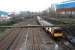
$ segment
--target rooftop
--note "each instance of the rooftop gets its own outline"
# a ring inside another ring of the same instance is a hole
[[[75,1],[70,1],[66,2],[63,2],[55,4],[55,5],[57,9],[68,8],[75,8]]]

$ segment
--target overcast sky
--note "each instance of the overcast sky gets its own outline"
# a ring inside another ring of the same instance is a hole
[[[57,3],[62,1],[64,0],[0,0],[0,10],[9,12],[13,12],[24,11],[34,11],[32,12],[38,11],[36,12],[41,11],[47,9],[49,7],[51,7],[49,6],[53,3]]]

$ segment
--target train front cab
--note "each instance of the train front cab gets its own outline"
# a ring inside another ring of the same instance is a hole
[[[55,29],[52,34],[52,38],[56,40],[60,40],[63,36],[64,34],[62,29]]]

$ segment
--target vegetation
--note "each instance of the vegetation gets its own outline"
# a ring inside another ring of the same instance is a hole
[[[32,15],[35,13],[31,12],[27,11],[28,12],[24,11],[21,11],[19,14],[15,15],[14,14],[8,15],[12,17],[10,20],[11,21],[6,21],[0,22],[0,26],[9,26],[14,24],[20,22],[24,21],[30,18],[32,18]],[[6,29],[8,28],[0,28],[0,32],[2,32]]]
[[[15,24],[17,22],[14,20],[13,20],[6,22],[2,23],[1,21],[0,26],[9,26]],[[6,28],[0,28],[0,32],[6,31],[4,30],[8,28]]]

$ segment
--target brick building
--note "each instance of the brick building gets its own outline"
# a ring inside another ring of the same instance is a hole
[[[59,14],[70,15],[75,15],[75,1],[68,1],[66,2],[62,2],[58,4],[59,3],[55,4],[54,3],[55,12]]]

